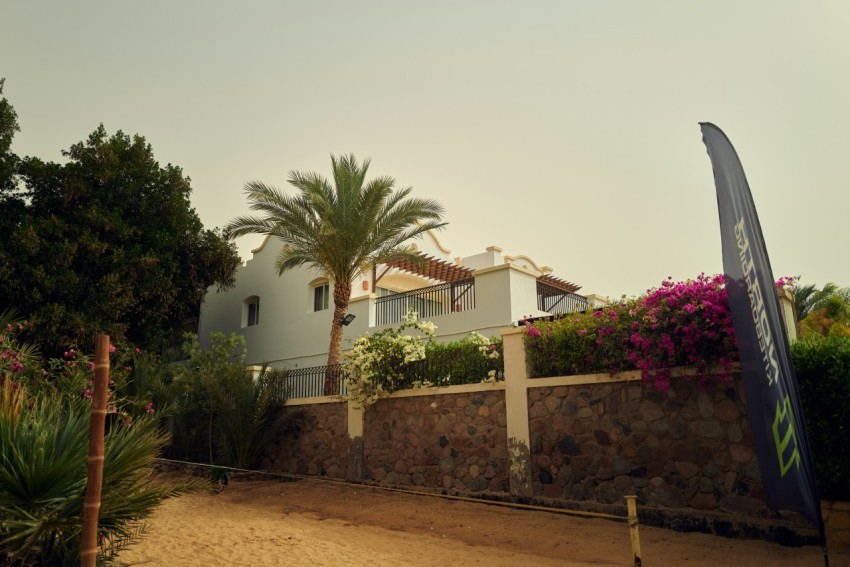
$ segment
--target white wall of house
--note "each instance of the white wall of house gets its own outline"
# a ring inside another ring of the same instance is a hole
[[[295,269],[278,276],[273,264],[281,248],[279,241],[268,239],[253,252],[253,257],[238,270],[234,287],[224,292],[209,291],[201,308],[199,335],[202,344],[208,346],[212,332],[239,333],[246,338],[248,364],[268,363],[276,367],[292,368],[318,366],[326,363],[330,335],[333,300],[329,300],[328,309],[314,311],[313,285],[322,281],[323,275],[314,269]],[[539,267],[528,257],[504,257],[498,247],[491,246],[484,253],[453,261],[472,270],[475,278],[475,308],[429,318],[437,327],[437,339],[444,342],[459,340],[475,330],[487,336],[498,336],[500,329],[527,316],[544,316],[549,314],[537,309],[536,278],[550,269]],[[356,317],[344,330],[343,349],[350,349],[358,336],[382,330],[388,326],[375,326],[375,294],[371,288],[372,274],[370,269],[353,280],[351,301],[348,312]],[[376,286],[399,291],[421,288],[440,283],[394,269],[383,276]],[[415,241],[418,251],[448,262],[450,253],[429,233],[425,238]],[[257,324],[249,325],[247,302],[259,297],[259,315]],[[384,271],[379,266],[378,276]]]

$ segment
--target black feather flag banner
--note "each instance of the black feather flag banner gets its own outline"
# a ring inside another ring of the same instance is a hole
[[[800,513],[817,526],[823,538],[823,523],[815,477],[789,345],[767,252],[752,196],[738,155],[724,133],[712,123],[701,123],[701,130],[714,172],[721,231],[723,264],[732,318],[739,350],[748,415],[763,479],[767,504],[773,511],[788,510]]]

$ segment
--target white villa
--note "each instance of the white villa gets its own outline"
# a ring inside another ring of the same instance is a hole
[[[352,297],[348,313],[355,317],[344,329],[343,349],[347,350],[360,335],[398,324],[411,305],[425,319],[437,324],[437,339],[446,342],[461,339],[475,329],[485,336],[499,336],[499,330],[529,316],[534,317],[584,310],[603,301],[601,297],[577,295],[578,285],[555,277],[549,267],[539,265],[529,257],[504,255],[499,247],[491,246],[480,254],[454,259],[433,233],[429,232],[412,244],[425,261],[420,264],[406,262],[375,266],[352,281]],[[328,279],[316,270],[306,268],[287,271],[279,278],[273,265],[282,245],[276,238],[266,237],[263,243],[252,251],[252,258],[238,269],[234,287],[224,292],[209,291],[201,307],[198,333],[202,344],[208,346],[211,332],[240,333],[246,338],[248,364],[291,369],[320,366],[326,364],[333,308]]]

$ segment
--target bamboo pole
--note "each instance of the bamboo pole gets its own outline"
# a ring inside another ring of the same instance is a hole
[[[628,515],[628,522],[629,526],[632,552],[634,557],[634,563],[635,567],[641,567],[642,564],[641,553],[638,526],[638,520],[636,508],[636,496],[632,495],[625,496],[627,505]]]
[[[105,417],[107,412],[109,369],[109,335],[97,334],[95,349],[94,388],[92,399],[90,423],[88,457],[88,472],[86,490],[83,507],[83,521],[80,554],[82,567],[95,567],[98,548],[97,534],[98,519],[101,502],[101,495],[104,460]]]

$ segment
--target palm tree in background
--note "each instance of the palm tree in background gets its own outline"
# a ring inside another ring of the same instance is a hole
[[[798,321],[805,319],[809,314],[822,308],[827,308],[832,304],[850,303],[850,288],[841,288],[834,283],[829,282],[819,289],[814,284],[803,286],[798,286],[794,292],[795,308]]]
[[[278,256],[275,265],[279,276],[287,270],[305,265],[319,269],[331,279],[334,305],[327,365],[335,365],[341,363],[343,330],[342,320],[348,308],[351,294],[351,283],[356,275],[372,265],[408,258],[416,260],[419,256],[405,242],[429,230],[442,228],[446,223],[442,221],[443,207],[434,200],[407,198],[413,188],[394,189],[396,180],[385,175],[366,182],[370,159],[358,163],[354,155],[331,156],[333,184],[317,173],[292,171],[287,181],[299,191],[292,197],[275,188],[256,180],[244,186],[251,209],[262,216],[244,216],[233,219],[225,229],[232,238],[252,234],[273,235],[286,244]],[[334,384],[326,379],[325,394],[333,394]]]
[[[841,288],[830,281],[819,289],[814,285],[798,286],[794,292],[795,308],[798,324],[798,330],[803,334],[810,332],[816,332],[820,334],[827,334],[830,327],[837,324],[843,328],[850,324],[850,288]]]

